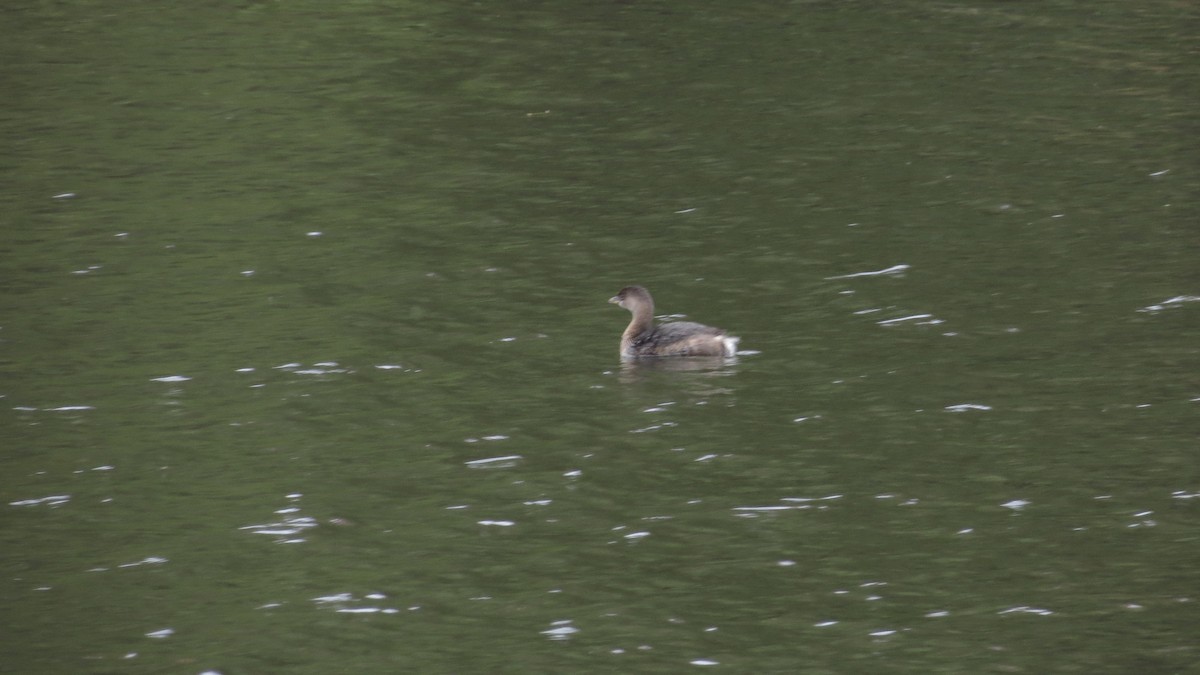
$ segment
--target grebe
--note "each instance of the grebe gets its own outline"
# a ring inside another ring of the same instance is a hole
[[[667,356],[707,356],[730,357],[735,355],[738,342],[740,338],[728,335],[725,330],[692,322],[673,322],[655,325],[653,316],[654,302],[648,290],[640,286],[627,286],[608,301],[632,312],[632,320],[621,336],[620,353],[623,358]]]

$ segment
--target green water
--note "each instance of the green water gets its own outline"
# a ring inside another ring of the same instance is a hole
[[[304,1],[183,4],[18,1],[0,11],[0,172],[0,672],[168,673],[978,672],[1179,673],[1200,666],[1200,381],[1196,9],[1184,2],[610,3],[320,3]],[[616,342],[629,315],[604,300],[630,282],[652,288],[662,313],[725,326],[748,351],[731,363],[621,365]]]

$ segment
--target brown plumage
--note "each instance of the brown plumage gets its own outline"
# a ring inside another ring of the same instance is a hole
[[[632,319],[622,335],[620,345],[620,353],[623,358],[662,356],[734,356],[739,338],[727,335],[726,330],[691,322],[671,322],[655,326],[654,320],[654,304],[650,293],[642,286],[627,286],[608,301],[632,312]]]

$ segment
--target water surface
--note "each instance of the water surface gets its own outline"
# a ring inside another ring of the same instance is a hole
[[[1197,665],[1197,362],[1196,63],[1187,49],[1194,8],[1168,2],[1036,3],[524,3],[520,7],[290,2],[187,6],[18,3],[6,12],[0,254],[0,448],[1,670],[16,672],[666,672],[1181,672]],[[662,314],[720,325],[741,336],[746,353],[731,362],[620,364],[615,347],[627,314],[604,300],[630,282],[652,288]]]

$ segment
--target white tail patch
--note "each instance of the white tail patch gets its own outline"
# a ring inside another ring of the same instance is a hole
[[[724,336],[722,339],[725,356],[735,356],[737,353],[737,348],[740,338],[733,336]]]

